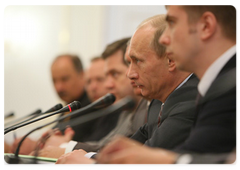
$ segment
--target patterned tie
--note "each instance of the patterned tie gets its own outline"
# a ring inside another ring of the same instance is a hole
[[[196,103],[196,106],[198,106],[199,102],[202,97],[202,96],[198,91],[198,94],[196,98],[196,102],[195,100]]]
[[[193,125],[193,127],[196,123],[199,111],[199,104],[202,97],[202,95],[198,92],[195,102],[195,103],[196,108],[195,113],[196,111]]]
[[[158,128],[160,126],[161,118],[163,108],[164,104],[163,102],[161,106],[161,107],[158,118]]]

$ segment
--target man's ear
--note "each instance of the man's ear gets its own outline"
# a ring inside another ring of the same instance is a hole
[[[216,33],[217,26],[217,22],[216,17],[212,14],[214,13],[209,12],[205,12],[201,17],[200,21],[200,25],[201,37],[204,41],[205,40],[211,37],[214,33],[215,31]]]
[[[175,70],[176,68],[175,61],[171,59],[168,57],[167,58],[169,70],[171,72]]]

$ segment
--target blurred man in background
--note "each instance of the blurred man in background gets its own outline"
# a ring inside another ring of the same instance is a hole
[[[106,79],[104,71],[104,60],[100,57],[96,57],[91,60],[91,62],[90,67],[86,70],[85,74],[86,82],[86,88],[87,94],[89,98],[92,102],[107,94],[107,88],[105,88],[105,79]]]
[[[86,105],[90,104],[90,101],[85,90],[85,80],[82,62],[78,56],[69,54],[63,54],[65,55],[60,55],[55,58],[52,64],[51,69],[51,73],[54,86],[55,89],[58,95],[65,103],[66,104],[68,104],[74,101],[78,101],[80,102],[82,107],[86,106]],[[33,140],[29,138],[27,138],[23,143],[20,150],[20,154],[28,154],[32,151],[33,151],[36,145],[36,141]],[[82,137],[79,135],[73,135],[78,133],[79,128],[76,126],[74,126],[73,129],[68,129],[67,131],[69,136],[68,136],[66,140],[72,139],[77,140]],[[17,138],[14,142],[12,146],[12,152],[14,152],[21,138]],[[63,127],[58,127],[58,123],[54,128],[58,128],[60,129]]]

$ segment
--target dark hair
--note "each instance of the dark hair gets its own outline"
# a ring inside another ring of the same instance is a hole
[[[124,65],[126,65],[124,58],[124,55],[126,51],[127,45],[127,43],[130,39],[130,37],[126,38],[124,38],[114,42],[108,45],[107,46],[102,54],[103,55],[101,55],[104,60],[106,59],[113,54],[119,50],[121,50],[123,53],[122,62],[123,60]]]
[[[208,11],[212,13],[213,13],[216,18],[217,21],[221,27],[223,31],[223,33],[226,37],[231,39],[232,40],[236,41],[236,10],[234,6],[228,5],[209,5],[205,6],[201,5],[189,6],[185,5],[187,6],[181,6],[186,12],[188,16],[189,22],[189,23],[193,23],[197,21],[202,15],[203,13]]]
[[[80,56],[69,54],[62,54],[64,55],[60,55],[56,57],[53,63],[60,58],[65,57],[69,58],[71,60],[76,71],[80,73],[81,72],[83,71],[83,66],[81,61],[79,57]]]

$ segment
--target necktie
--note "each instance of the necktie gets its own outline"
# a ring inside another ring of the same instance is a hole
[[[196,98],[195,104],[196,108],[195,113],[196,111],[195,116],[195,117],[193,125],[197,124],[196,123],[199,111],[199,104],[202,97],[200,93],[198,91],[198,94]]]
[[[163,108],[164,104],[163,102],[161,106],[161,107],[158,118],[158,128],[160,126],[161,118]]]
[[[196,106],[198,106],[199,102],[202,97],[202,96],[198,91],[198,94],[196,98]]]

